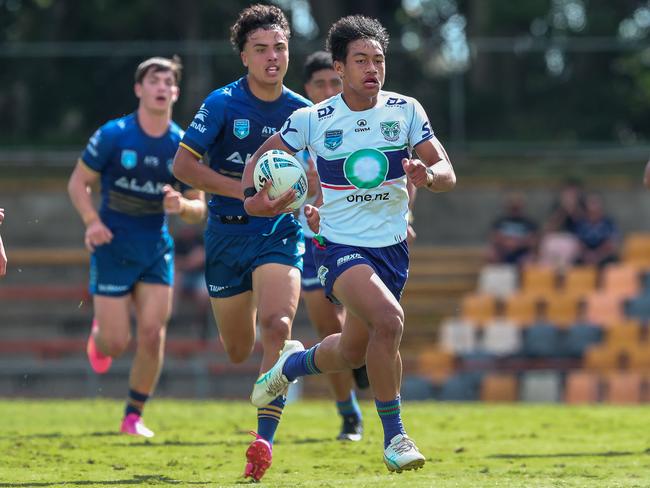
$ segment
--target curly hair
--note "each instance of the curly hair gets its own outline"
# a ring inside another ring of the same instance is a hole
[[[331,53],[334,61],[345,62],[347,54],[347,48],[350,43],[360,39],[377,40],[385,54],[387,50],[389,42],[389,35],[387,31],[379,21],[375,19],[359,15],[353,15],[344,17],[335,22],[329,30],[326,45],[327,50]]]
[[[276,6],[257,4],[246,8],[240,12],[238,19],[232,26],[230,30],[230,41],[234,48],[241,52],[243,51],[246,42],[250,33],[258,29],[281,29],[289,40],[291,33],[288,21],[281,9]]]

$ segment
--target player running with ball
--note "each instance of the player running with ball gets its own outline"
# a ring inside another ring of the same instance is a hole
[[[314,255],[319,277],[329,298],[343,304],[348,312],[343,332],[331,335],[307,351],[299,341],[287,341],[276,364],[256,381],[251,398],[254,405],[264,405],[300,376],[349,370],[365,363],[384,432],[384,462],[391,472],[423,467],[425,458],[407,435],[401,419],[399,394],[402,369],[399,347],[404,323],[404,314],[399,301],[408,274],[407,221],[408,206],[407,179],[417,187],[436,192],[451,190],[457,181],[446,151],[434,136],[425,112],[416,100],[399,94],[381,90],[385,76],[385,52],[389,41],[387,31],[377,20],[359,16],[348,16],[337,21],[329,31],[327,45],[343,83],[343,93],[316,105],[295,111],[280,131],[261,146],[248,163],[242,181],[244,188],[252,187],[252,173],[259,156],[272,148],[294,153],[306,147],[316,162],[323,194],[323,206],[309,209],[311,226],[321,224]],[[248,215],[275,216],[277,209],[266,193],[260,192],[244,200]]]

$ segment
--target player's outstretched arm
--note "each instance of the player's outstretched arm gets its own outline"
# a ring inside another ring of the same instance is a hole
[[[113,235],[109,228],[104,225],[94,207],[91,196],[91,192],[92,186],[96,185],[101,175],[88,167],[82,160],[78,160],[77,164],[68,182],[68,192],[71,200],[86,227],[85,238],[85,244],[88,250],[92,252],[96,246],[108,243],[112,240]]]
[[[181,219],[190,224],[197,224],[201,222],[205,219],[207,207],[205,203],[204,192],[192,189],[187,190],[181,194],[170,185],[166,185],[162,188],[165,195],[163,201],[163,206],[166,214],[180,215]]]
[[[445,150],[441,143],[434,137],[417,145],[415,149],[420,159],[404,159],[402,163],[408,178],[417,188],[425,188],[433,192],[443,192],[452,190],[456,183],[456,176],[453,167]]]
[[[210,193],[234,198],[243,199],[240,182],[236,179],[225,176],[218,173],[200,161],[200,156],[189,150],[181,145],[178,149],[173,162],[173,174],[179,180],[195,189]]]
[[[268,180],[263,189],[256,193],[253,181],[253,174],[255,166],[260,156],[266,152],[273,149],[282,150],[294,155],[294,151],[287,147],[280,137],[279,133],[277,133],[265,141],[246,164],[242,177],[241,190],[244,195],[244,208],[249,215],[256,216],[272,217],[284,213],[294,212],[293,210],[286,207],[295,200],[295,190],[289,190],[276,199],[269,199],[268,192],[271,182]]]

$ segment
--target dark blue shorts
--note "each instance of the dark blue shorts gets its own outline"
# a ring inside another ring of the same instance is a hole
[[[314,245],[312,239],[305,239],[305,252],[303,260],[303,269],[301,282],[302,290],[307,291],[321,290],[323,287],[318,277],[313,255],[313,249]]]
[[[399,301],[408,276],[409,260],[408,247],[405,241],[388,247],[378,248],[359,247],[333,243],[323,239],[323,246],[316,239],[312,239],[314,259],[318,276],[325,289],[326,296],[335,303],[339,303],[332,293],[334,282],[346,270],[356,265],[365,264],[370,266],[398,301]]]
[[[169,234],[159,234],[153,236],[114,231],[114,238],[110,243],[97,247],[91,256],[90,263],[90,275],[89,290],[92,295],[115,296],[121,296],[131,293],[135,285],[139,282],[172,286],[174,278],[174,247],[173,240]]]
[[[246,291],[252,290],[252,274],[255,269],[263,264],[276,263],[295,267],[302,270],[304,249],[304,241],[302,229],[299,223],[294,220],[285,219],[270,235],[244,235],[220,234],[208,227],[205,232],[206,266],[205,276],[207,288],[210,296],[216,298],[225,298],[237,295]],[[284,286],[280,282],[277,286]]]

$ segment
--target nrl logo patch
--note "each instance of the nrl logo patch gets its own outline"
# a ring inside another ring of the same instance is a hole
[[[393,142],[398,140],[400,132],[400,126],[399,121],[389,121],[385,122],[380,122],[380,129],[382,134],[387,141]]]
[[[329,130],[325,132],[324,145],[326,149],[333,150],[337,149],[342,143],[343,130]]]
[[[239,139],[244,139],[249,135],[250,131],[250,121],[247,119],[235,119],[233,125],[233,134]]]
[[[128,150],[126,149],[121,151],[121,164],[125,169],[129,170],[135,168],[137,164],[137,153],[133,150]]]

